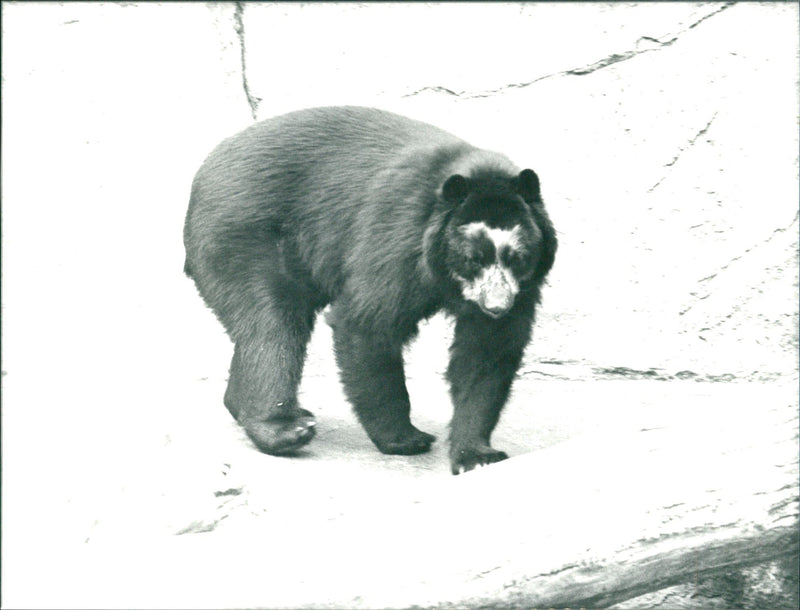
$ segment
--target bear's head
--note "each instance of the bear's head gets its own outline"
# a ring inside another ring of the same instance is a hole
[[[553,264],[556,247],[555,233],[542,203],[539,180],[534,171],[526,169],[515,175],[500,171],[472,171],[469,177],[458,174],[450,176],[441,187],[441,200],[450,210],[444,234],[443,246],[446,271],[457,284],[464,299],[477,305],[483,313],[495,319],[503,316],[511,310],[519,293],[538,288]]]

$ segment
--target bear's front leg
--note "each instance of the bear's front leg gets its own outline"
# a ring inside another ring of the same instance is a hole
[[[531,316],[513,312],[505,317],[496,320],[480,313],[472,313],[457,319],[447,376],[450,383],[454,412],[451,424],[450,445],[451,471],[456,475],[481,466],[504,460],[508,457],[506,453],[490,447],[490,438],[508,396],[513,379],[520,365],[524,349],[530,338]]]
[[[405,383],[402,353],[402,344],[393,342],[382,337],[377,337],[351,327],[345,322],[337,322],[334,326],[334,346],[342,384],[360,422],[376,447],[384,454],[413,455],[429,451],[435,437],[419,430],[411,424],[409,397]]]

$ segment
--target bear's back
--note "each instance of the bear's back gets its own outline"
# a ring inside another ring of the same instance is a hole
[[[314,155],[328,160],[331,147],[337,153],[344,149],[355,153],[360,150],[368,153],[371,160],[378,163],[384,159],[394,157],[404,149],[425,146],[445,145],[460,142],[459,138],[435,126],[379,109],[353,106],[339,106],[304,109],[263,121],[251,127],[254,136],[268,138],[289,144],[289,148],[303,153],[304,159]]]
[[[324,203],[328,210],[336,210],[342,225],[362,202],[361,196],[371,195],[368,184],[378,175],[399,167],[409,182],[430,173],[430,164],[426,164],[424,157],[434,155],[436,150],[470,148],[466,142],[434,126],[378,109],[346,106],[305,109],[259,122],[220,143],[207,158],[197,173],[193,184],[192,207],[204,207],[213,215],[216,207],[225,207],[219,212],[229,215],[233,212],[239,220],[273,218],[301,223],[309,207],[317,208]]]

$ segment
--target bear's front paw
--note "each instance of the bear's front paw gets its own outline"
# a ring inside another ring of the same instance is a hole
[[[315,435],[316,420],[311,413],[302,409],[296,409],[290,414],[283,414],[278,417],[271,417],[261,420],[248,420],[241,422],[247,434],[260,451],[273,455],[291,455],[311,441]]]
[[[412,426],[409,430],[380,437],[376,436],[372,439],[377,448],[384,454],[399,455],[414,455],[424,453],[429,451],[433,442],[437,439],[435,436],[419,430]]]
[[[453,451],[451,458],[451,470],[454,475],[458,475],[476,468],[484,466],[507,459],[508,455],[504,452],[493,449],[490,447],[472,447]]]

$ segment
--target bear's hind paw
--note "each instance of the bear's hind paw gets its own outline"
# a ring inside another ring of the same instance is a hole
[[[273,455],[290,455],[294,454],[313,439],[316,433],[316,420],[310,415],[289,420],[254,420],[243,422],[246,433],[259,450],[265,453]]]

